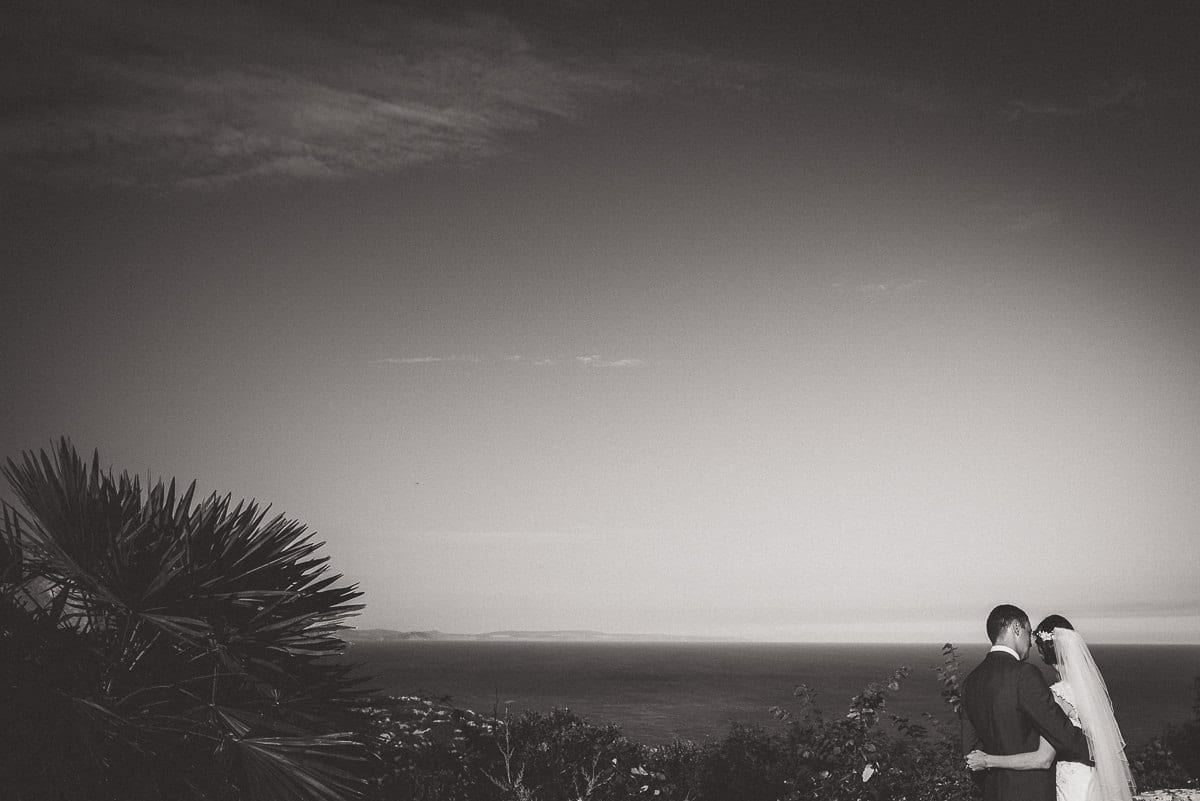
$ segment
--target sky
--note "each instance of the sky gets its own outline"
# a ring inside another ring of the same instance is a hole
[[[992,605],[1016,602],[1034,618],[1062,612],[1093,642],[1200,642],[1200,276],[1197,21],[1183,5],[921,3],[916,9],[835,3],[527,2],[16,2],[0,10],[0,366],[0,457],[46,447],[63,434],[116,470],[196,482],[200,490],[256,499],[316,530],[337,570],[366,593],[357,626],[412,630],[587,629],[777,640],[979,642]]]

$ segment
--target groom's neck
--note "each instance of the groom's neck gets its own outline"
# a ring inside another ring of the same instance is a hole
[[[990,650],[993,652],[1000,652],[1005,653],[1020,661],[1022,660],[1018,652],[1013,648],[1000,642],[998,642],[992,646]]]
[[[998,637],[992,647],[1000,646],[1010,651],[1019,659],[1021,659],[1017,637],[1005,632],[1002,636]]]

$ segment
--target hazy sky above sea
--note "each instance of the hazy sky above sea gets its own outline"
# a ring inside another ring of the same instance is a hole
[[[990,606],[1015,601],[1035,616],[1063,612],[1094,641],[1200,641],[1200,159],[1195,155],[1200,79],[1193,55],[1200,28],[1187,4],[931,4],[595,2],[65,2],[18,0],[0,11],[0,360],[0,456],[12,457],[64,435],[117,469],[198,481],[200,489],[256,498],[316,529],[338,569],[367,593],[358,626],[453,631],[577,628],[776,639],[978,641]]]

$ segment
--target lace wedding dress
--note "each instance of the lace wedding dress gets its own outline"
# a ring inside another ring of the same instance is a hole
[[[1130,801],[1136,790],[1124,751],[1124,742],[1115,719],[1105,683],[1085,643],[1073,629],[1057,628],[1052,632],[1061,680],[1050,686],[1053,696],[1075,726],[1082,728],[1087,738],[1095,768],[1077,762],[1059,761],[1056,767],[1057,801]]]
[[[1056,781],[1057,801],[1096,801],[1100,798],[1091,794],[1098,792],[1095,769],[1080,762],[1060,761],[1056,763]],[[1050,686],[1054,699],[1067,715],[1073,725],[1078,728],[1082,727],[1070,687],[1063,681],[1058,681]]]

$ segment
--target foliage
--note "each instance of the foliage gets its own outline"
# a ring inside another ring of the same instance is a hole
[[[953,713],[960,718],[963,714],[961,663],[956,647],[952,643],[947,643],[942,646],[943,661],[942,665],[935,666],[934,669],[942,686],[941,696]]]
[[[1176,756],[1174,750],[1161,735],[1127,755],[1137,788],[1144,790],[1151,789],[1182,788],[1196,785],[1196,779],[1190,775]]]
[[[724,737],[701,742],[677,741],[665,746],[649,747],[628,741],[615,726],[595,727],[566,710],[489,717],[413,697],[380,699],[373,713],[376,737],[388,768],[380,788],[379,799],[474,801],[602,801],[643,798],[670,801],[799,801],[805,799],[839,801],[975,801],[981,796],[961,757],[959,727],[926,714],[917,722],[888,713],[887,703],[910,673],[904,667],[855,696],[844,715],[827,716],[817,708],[814,690],[798,687],[792,705],[770,710],[784,725],[782,731],[734,724]],[[1176,755],[1182,729],[1170,729],[1167,734],[1129,756],[1142,789],[1195,786]],[[957,650],[947,643],[941,665],[935,666],[949,709],[961,709],[961,673]]]
[[[900,689],[901,684],[910,674],[909,668],[900,668],[883,682],[870,684],[853,699],[845,718],[828,719],[815,707],[813,690],[803,686],[794,693],[801,703],[800,714],[775,711],[790,724],[787,734],[790,751],[799,756],[792,799],[967,799],[974,788],[963,766],[957,736],[928,714],[920,724],[887,712],[887,698]],[[954,654],[954,671],[956,676],[958,655]]]
[[[665,747],[649,747],[628,741],[616,726],[594,727],[567,710],[487,717],[416,697],[381,699],[372,710],[374,738],[388,771],[378,790],[380,799],[487,801],[542,799],[588,799],[598,801],[638,798],[690,801],[760,801],[816,799],[894,799],[962,801],[972,798],[973,786],[965,770],[954,734],[930,717],[920,725],[886,713],[886,701],[909,673],[902,668],[883,682],[871,685],[854,698],[845,717],[826,718],[813,704],[814,692],[804,687],[797,689],[795,710],[775,709],[775,715],[786,723],[782,732],[735,724],[724,738],[700,743],[677,741]]]
[[[1139,788],[1200,788],[1200,675],[1193,682],[1194,693],[1193,720],[1183,725],[1171,726],[1144,746],[1128,754],[1131,768]]]
[[[491,797],[491,789],[481,767],[492,764],[497,758],[495,732],[499,724],[495,719],[418,697],[406,696],[373,699],[372,705],[363,710],[369,717],[370,741],[380,756],[384,768],[377,795],[382,798],[398,798],[426,801],[437,799],[452,801]]]
[[[144,493],[138,479],[101,471],[98,452],[87,465],[65,438],[51,455],[26,453],[20,462],[9,459],[3,471],[26,513],[5,505],[0,564],[0,708],[9,718],[0,725],[0,784],[15,801],[50,799],[237,799],[336,801],[360,795],[369,755],[354,730],[361,727],[351,666],[334,658],[345,648],[336,634],[359,593],[327,573],[327,560],[302,525],[249,503],[215,495],[193,504],[194,483],[182,493],[159,480]]]
[[[545,714],[525,712],[517,716],[489,717],[417,697],[382,698],[371,708],[373,739],[388,770],[379,788],[380,798],[449,801],[550,798],[590,799],[594,801],[615,801],[636,796],[645,773],[637,770],[644,748],[624,737],[617,726],[596,727],[563,708]]]

